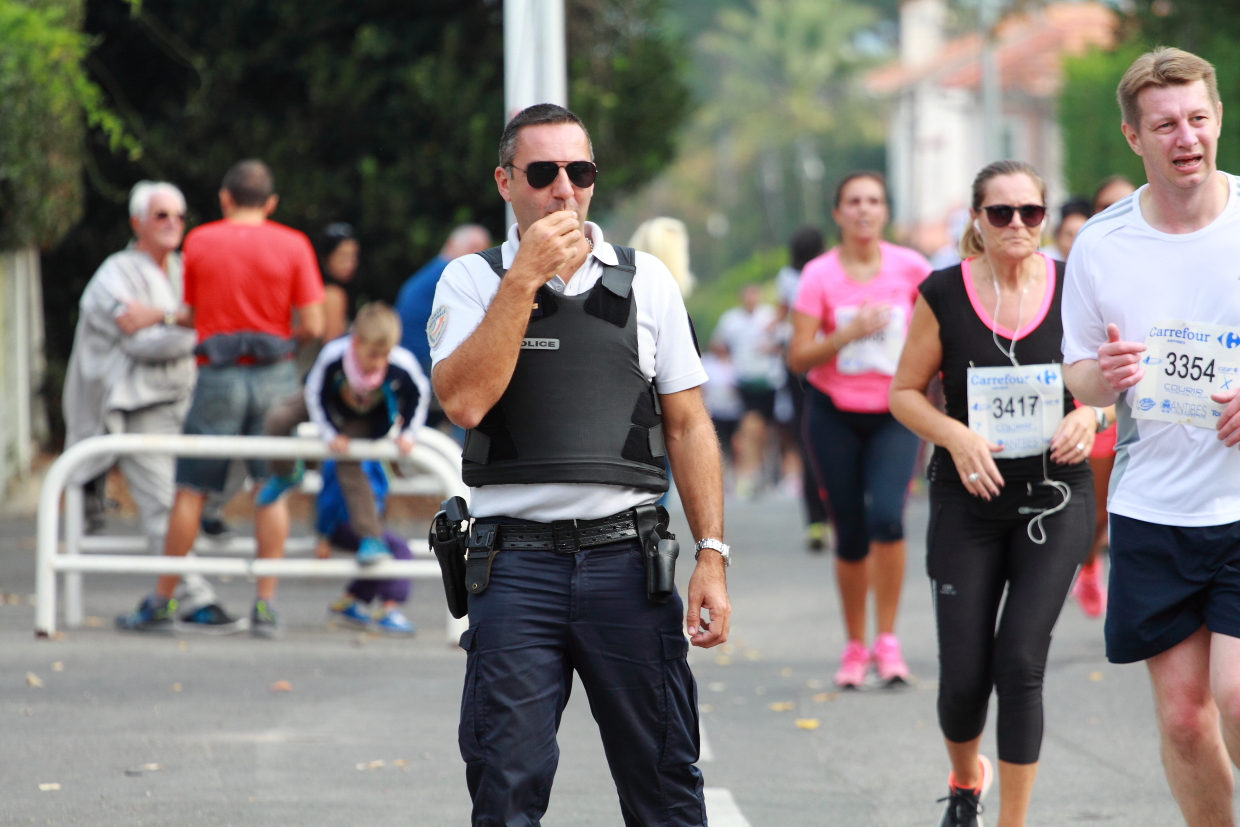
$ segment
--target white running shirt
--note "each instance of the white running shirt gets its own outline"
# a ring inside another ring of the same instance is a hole
[[[1143,342],[1156,322],[1169,319],[1234,327],[1240,334],[1240,184],[1235,177],[1225,173],[1230,197],[1224,211],[1207,227],[1188,234],[1167,234],[1154,229],[1142,217],[1139,200],[1148,184],[1090,220],[1077,236],[1068,259],[1062,305],[1065,364],[1098,358],[1098,348],[1107,341],[1106,324],[1116,323],[1123,341]],[[1226,448],[1211,429],[1131,417],[1136,389],[1128,389],[1117,401],[1118,434],[1116,463],[1110,481],[1108,511],[1150,523],[1187,527],[1221,525],[1240,521],[1240,450]]]

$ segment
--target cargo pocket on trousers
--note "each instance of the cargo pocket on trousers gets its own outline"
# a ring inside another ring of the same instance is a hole
[[[664,743],[660,765],[664,767],[675,767],[695,763],[698,757],[700,743],[696,685],[687,662],[689,643],[681,630],[660,632],[662,637],[664,697]]]
[[[477,627],[471,627],[461,635],[460,646],[467,651],[467,665],[461,705],[460,721],[458,731],[458,742],[462,758],[467,766],[467,781],[472,791],[476,785],[476,776],[480,776],[484,757],[479,735],[482,723],[482,716],[476,687],[477,683],[478,662]]]

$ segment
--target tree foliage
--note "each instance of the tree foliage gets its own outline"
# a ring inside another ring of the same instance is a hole
[[[1065,149],[1064,173],[1070,193],[1089,198],[1104,179],[1114,175],[1123,175],[1137,184],[1144,182],[1145,176],[1141,159],[1132,152],[1120,130],[1120,118],[1116,97],[1116,89],[1120,79],[1132,61],[1145,50],[1141,43],[1130,43],[1113,52],[1094,50],[1083,55],[1064,59],[1065,82],[1059,98],[1059,114]]]
[[[767,260],[754,252],[783,246],[789,233],[802,223],[825,224],[833,185],[850,169],[884,167],[884,113],[857,89],[861,71],[891,56],[862,46],[867,39],[871,46],[882,39],[875,33],[895,5],[835,0],[725,0],[710,4],[678,2],[682,31],[695,32],[695,90],[701,102],[681,141],[676,162],[640,195],[617,208],[613,223],[626,230],[652,215],[672,215],[685,221],[690,231],[693,268],[706,292],[722,273],[749,272],[738,263]],[[722,288],[731,302],[736,291]]]
[[[98,173],[89,179],[85,218],[44,261],[51,357],[67,358],[77,298],[99,262],[129,239],[124,201],[130,187],[144,177],[170,180],[186,191],[191,225],[219,217],[217,191],[226,168],[241,158],[260,157],[272,167],[281,198],[275,219],[314,235],[330,221],[349,221],[357,227],[363,249],[358,289],[367,297],[392,299],[405,277],[436,252],[453,224],[477,220],[498,236],[503,230],[503,205],[491,180],[504,110],[501,0],[420,0],[416,3],[348,0],[86,0],[85,29],[98,43],[86,64],[145,151],[138,160],[115,155],[97,130],[89,138],[90,159]],[[687,113],[686,85],[679,75],[683,50],[659,29],[660,0],[569,0],[572,101],[597,139],[601,191],[618,192],[648,180],[673,154],[670,138]]]
[[[1218,167],[1232,172],[1240,170],[1240,62],[1240,0],[1143,0],[1126,19],[1127,40],[1114,52],[1094,52],[1066,61],[1066,82],[1060,98],[1060,119],[1066,150],[1066,174],[1071,191],[1088,195],[1109,174],[1124,174],[1139,184],[1145,180],[1141,160],[1131,151],[1119,130],[1120,117],[1115,95],[1119,81],[1135,57],[1159,45],[1175,46],[1198,54],[1213,63],[1224,108],[1223,129],[1218,146]]]
[[[0,249],[50,245],[60,238],[82,214],[81,162],[84,119],[100,129],[110,147],[138,151],[135,141],[125,135],[118,118],[104,108],[99,89],[91,82],[81,64],[91,44],[79,31],[81,0],[0,0]]]
[[[666,0],[569,0],[567,9],[571,107],[589,127],[601,169],[594,203],[604,208],[651,179],[670,162],[676,153],[679,131],[691,112],[690,92],[685,79],[688,73],[688,47],[683,37],[671,35],[666,25]]]

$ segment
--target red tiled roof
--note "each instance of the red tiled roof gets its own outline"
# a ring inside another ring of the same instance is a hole
[[[1118,19],[1112,10],[1097,2],[1051,3],[1039,12],[1008,17],[999,24],[995,54],[1002,88],[1006,91],[1020,91],[1035,97],[1053,96],[1058,90],[1061,79],[1060,57],[1081,54],[1091,47],[1110,48],[1114,46]],[[929,78],[942,87],[977,89],[981,79],[980,56],[982,41],[977,33],[950,40],[933,59],[924,64],[911,67],[896,63],[869,72],[864,79],[864,86],[875,95],[888,95]]]

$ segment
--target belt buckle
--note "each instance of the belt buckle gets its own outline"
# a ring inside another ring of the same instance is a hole
[[[551,524],[553,545],[554,549],[557,553],[574,553],[580,549],[577,531],[577,519],[555,521]]]

